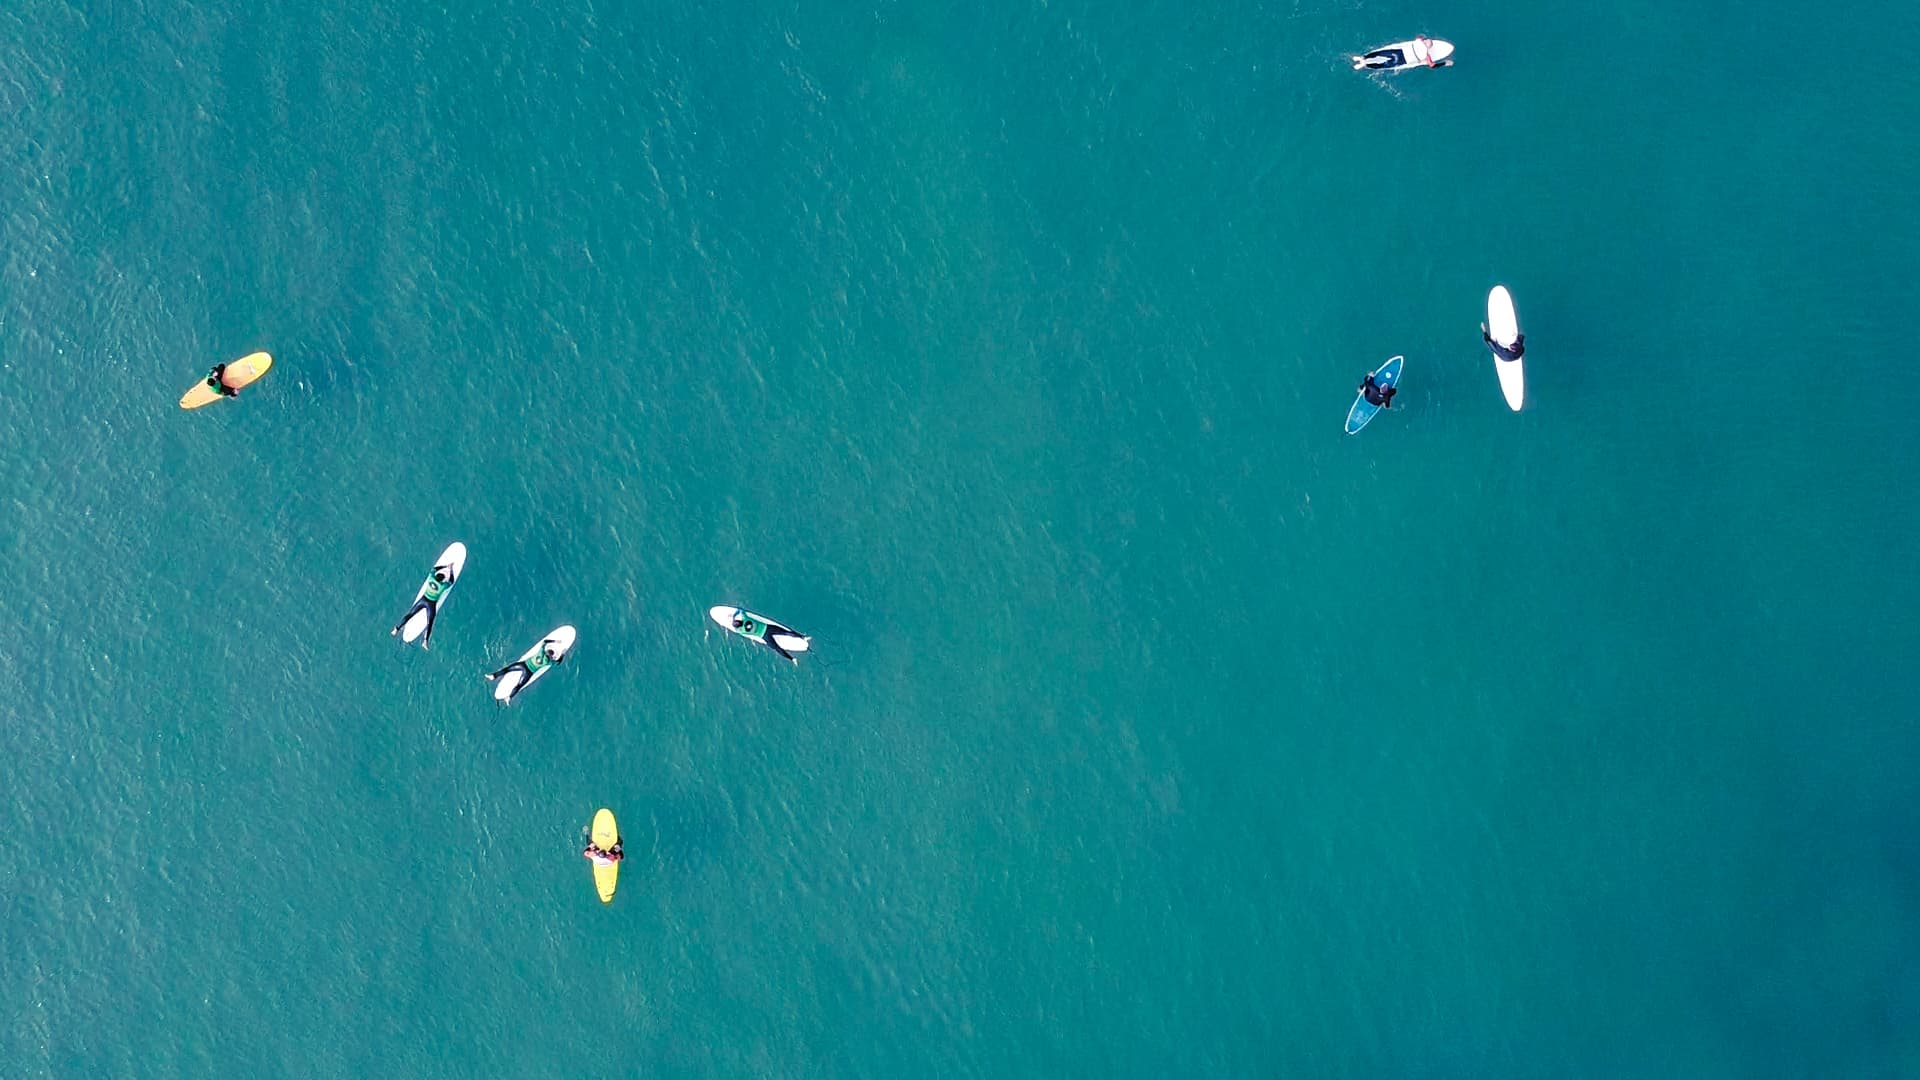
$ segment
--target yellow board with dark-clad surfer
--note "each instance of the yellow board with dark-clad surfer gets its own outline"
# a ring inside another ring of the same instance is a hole
[[[620,862],[625,858],[615,818],[610,809],[602,808],[597,811],[591,826],[591,843],[583,853],[592,863],[596,888],[602,903],[610,903],[615,893]]]
[[[257,380],[271,368],[273,360],[267,352],[256,352],[219,367],[219,381],[230,391],[236,392]],[[180,397],[180,408],[196,409],[234,394],[222,392],[210,384],[214,376],[210,371],[209,376]]]

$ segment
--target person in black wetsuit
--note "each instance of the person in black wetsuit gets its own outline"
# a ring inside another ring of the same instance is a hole
[[[1486,324],[1482,323],[1483,340],[1490,350],[1503,360],[1521,360],[1525,350],[1525,333],[1517,333],[1515,341],[1511,347],[1503,346],[1491,338]]]
[[[1372,50],[1357,59],[1356,67],[1378,70],[1384,70],[1398,68],[1407,65],[1406,56],[1402,50],[1394,48]]]
[[[611,848],[603,850],[591,842],[586,847],[583,852],[583,856],[591,860],[617,863],[624,858],[623,844],[621,839],[617,838]]]
[[[206,379],[206,385],[225,397],[237,397],[238,391],[225,384],[223,378],[227,365],[223,362],[211,368]]]
[[[1422,36],[1414,39],[1415,50],[1410,57],[1406,51],[1396,47],[1387,47],[1373,50],[1355,59],[1355,68],[1365,70],[1392,70],[1416,64],[1422,64],[1431,68],[1452,66],[1452,59],[1432,59],[1432,40]]]
[[[1393,387],[1382,388],[1376,383],[1374,375],[1370,373],[1365,378],[1362,385],[1358,389],[1368,403],[1383,409],[1391,409],[1391,398],[1397,393],[1397,389]]]

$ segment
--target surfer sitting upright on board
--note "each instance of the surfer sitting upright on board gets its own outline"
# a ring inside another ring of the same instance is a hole
[[[622,840],[617,839],[612,847],[604,850],[590,841],[583,852],[583,856],[597,863],[613,863],[621,861],[624,857]]]
[[[1503,346],[1491,338],[1488,330],[1487,323],[1482,322],[1483,342],[1497,355],[1504,360],[1520,360],[1524,354],[1525,346],[1525,337],[1524,333],[1517,334],[1512,347]]]
[[[237,397],[238,391],[225,384],[223,377],[228,364],[220,363],[211,367],[206,380],[206,385],[225,397]]]
[[[1358,389],[1369,404],[1385,409],[1391,408],[1391,399],[1397,392],[1397,388],[1390,387],[1383,390],[1375,381],[1374,375],[1370,373],[1365,378],[1362,385]]]

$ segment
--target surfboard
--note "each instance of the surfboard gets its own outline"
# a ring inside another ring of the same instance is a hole
[[[1352,56],[1354,70],[1396,71],[1411,67],[1439,67],[1450,66],[1455,48],[1452,43],[1438,39],[1417,37],[1412,40],[1397,42],[1370,50],[1367,54]]]
[[[260,378],[271,368],[273,361],[267,352],[256,352],[229,363],[222,375],[221,381],[231,389],[240,390]],[[220,400],[225,396],[205,384],[207,380],[203,378],[182,396],[179,403],[182,409],[195,409]]]
[[[810,651],[810,638],[761,615],[731,606],[715,606],[710,609],[710,618],[728,632],[760,644],[765,644],[770,640],[788,653],[796,654]],[[744,625],[736,628],[732,622],[736,614],[742,617]]]
[[[1520,336],[1517,314],[1510,294],[1504,285],[1496,285],[1490,292],[1487,304],[1487,334],[1495,342],[1504,347],[1511,347]],[[1524,399],[1524,357],[1508,360],[1494,352],[1493,356],[1502,392],[1512,411],[1521,411]]]
[[[601,808],[596,813],[591,826],[591,843],[602,850],[609,850],[620,840],[616,820],[610,809]],[[592,861],[595,886],[602,904],[610,903],[615,893],[620,865],[617,861],[603,861],[596,859]]]
[[[1358,434],[1382,408],[1366,401],[1364,393],[1357,395],[1346,419],[1345,432],[1349,435]],[[1404,356],[1393,356],[1372,373],[1376,384],[1383,390],[1396,386],[1404,364]]]
[[[576,631],[571,625],[564,625],[555,629],[520,656],[519,662],[526,662],[538,651],[551,644],[558,658],[555,662],[540,668],[529,677],[523,670],[512,670],[497,679],[491,674],[486,677],[495,682],[493,694],[496,701],[502,704],[509,704],[523,691],[558,666],[558,661],[565,659],[576,642]]]
[[[447,548],[435,562],[433,570],[447,570],[449,580],[436,606],[443,608],[463,569],[467,554],[464,544],[456,541]],[[395,627],[393,633],[399,635],[404,643],[410,644],[419,639],[429,624],[428,612],[423,608],[411,612],[399,626]],[[413,603],[417,605],[426,594],[428,586],[434,579],[431,571],[414,597]]]

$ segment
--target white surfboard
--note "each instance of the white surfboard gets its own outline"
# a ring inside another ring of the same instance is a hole
[[[727,631],[759,643],[769,640],[786,652],[796,654],[810,651],[810,638],[761,615],[732,606],[714,606],[709,611],[710,618]],[[736,616],[752,623],[753,632],[734,626],[733,621]]]
[[[1498,345],[1509,348],[1521,337],[1516,312],[1511,295],[1504,285],[1496,285],[1489,294],[1487,306],[1487,334]],[[1506,359],[1495,353],[1494,360],[1502,392],[1512,411],[1521,411],[1524,399],[1524,358]]]
[[[467,551],[463,543],[456,541],[448,547],[434,563],[434,571],[446,569],[448,576],[447,584],[438,601],[438,606],[443,608],[463,570],[467,555]],[[424,607],[415,607],[395,631],[405,643],[411,644],[419,639],[430,623],[429,611]],[[433,579],[431,572],[417,592],[412,603],[418,605],[427,592],[428,585]],[[437,618],[437,609],[432,616]]]
[[[1450,67],[1455,48],[1453,44],[1443,40],[1424,37],[1417,37],[1411,40],[1398,42],[1372,49],[1367,54],[1352,56],[1354,70],[1394,71],[1412,67]]]
[[[552,631],[518,658],[523,664],[538,652],[551,646],[555,661],[540,668],[529,677],[524,669],[509,670],[497,678],[491,674],[486,677],[495,681],[493,697],[502,704],[509,704],[519,693],[539,680],[566,658],[576,641],[576,631],[571,625],[564,625]]]

